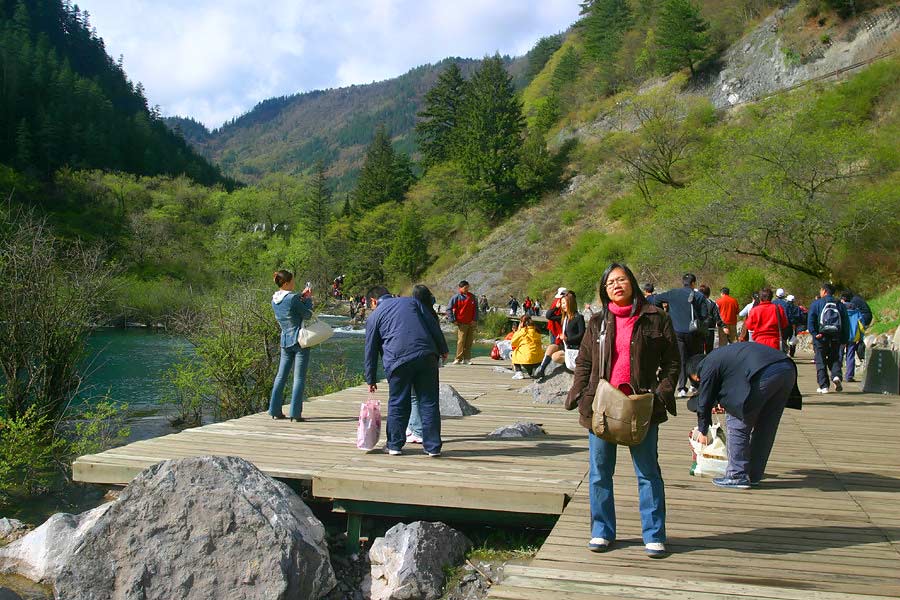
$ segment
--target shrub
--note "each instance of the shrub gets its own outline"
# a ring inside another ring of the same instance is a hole
[[[201,425],[204,408],[209,402],[214,392],[207,374],[204,370],[203,365],[197,358],[188,356],[183,354],[175,364],[164,373],[164,379],[171,385],[163,396],[163,403],[171,413],[170,422],[177,427],[192,427]]]
[[[488,313],[482,316],[478,324],[479,335],[486,338],[504,337],[510,328],[509,318],[505,310],[499,309]]]
[[[578,220],[580,216],[580,212],[576,210],[572,209],[566,209],[560,214],[560,218],[561,222],[564,226],[571,226],[575,224]]]
[[[117,403],[106,398],[87,408],[76,418],[74,433],[74,438],[71,445],[71,453],[77,456],[97,453],[122,444],[131,435],[131,428],[125,423],[128,412],[128,405],[123,403]]]
[[[346,361],[342,355],[326,361],[314,361],[314,367],[307,378],[306,391],[306,397],[323,396],[365,383],[363,374],[358,371],[351,371],[347,366]]]
[[[731,295],[741,302],[747,301],[753,293],[763,288],[766,284],[766,277],[763,271],[754,267],[740,267],[734,269],[726,275],[726,286],[730,288]]]
[[[12,417],[0,417],[0,494],[7,495],[15,490],[30,495],[37,495],[48,490],[54,474],[54,466],[66,453],[67,445],[64,439],[47,434],[52,430],[53,423],[50,418],[32,405],[19,415]]]

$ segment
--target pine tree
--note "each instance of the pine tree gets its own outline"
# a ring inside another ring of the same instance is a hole
[[[426,94],[424,101],[424,108],[418,115],[420,121],[415,125],[420,148],[423,156],[423,165],[426,170],[432,166],[446,160],[450,157],[454,138],[457,128],[460,107],[465,95],[466,83],[457,64],[453,63],[440,75],[437,82]]]
[[[19,168],[23,170],[27,170],[31,168],[33,159],[32,150],[32,140],[28,124],[25,119],[22,119],[17,127],[16,136],[16,163]]]
[[[506,71],[499,55],[485,59],[481,67],[471,79],[460,122],[460,142],[458,160],[470,181],[485,189],[481,196],[481,208],[492,220],[513,209],[520,196],[515,181],[514,169],[518,161],[524,123],[521,104],[515,92],[511,78]]]
[[[403,218],[391,244],[391,250],[385,260],[385,269],[392,275],[413,279],[423,272],[428,263],[427,242],[424,237],[420,221],[414,213],[408,212]]]
[[[599,61],[612,62],[615,54],[621,46],[624,34],[633,25],[633,17],[628,0],[587,0],[581,4],[581,14],[585,16],[580,23],[584,37],[586,50],[591,57]]]
[[[331,218],[331,193],[323,162],[317,160],[311,183],[311,189],[304,205],[301,218],[307,230],[314,235],[316,240],[321,241],[325,238],[326,230]]]
[[[656,43],[659,49],[659,67],[666,72],[671,72],[687,66],[693,77],[696,62],[702,58],[709,44],[708,24],[701,15],[699,7],[690,0],[665,0],[660,12],[656,36]]]
[[[354,192],[355,208],[361,211],[366,211],[391,200],[400,200],[393,195],[395,174],[394,167],[394,151],[388,134],[384,126],[380,125],[376,130],[373,140],[367,149],[362,169]]]
[[[554,91],[558,91],[566,84],[576,80],[582,65],[580,56],[577,50],[573,47],[569,45],[563,53],[553,72],[551,79],[551,87]]]
[[[526,71],[526,79],[531,80],[537,76],[556,51],[561,47],[563,40],[563,34],[557,34],[550,36],[542,37],[527,54],[528,63],[528,67]]]

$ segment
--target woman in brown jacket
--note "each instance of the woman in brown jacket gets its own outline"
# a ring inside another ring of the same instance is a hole
[[[604,379],[614,386],[629,384],[635,393],[654,392],[654,403],[650,428],[644,440],[630,449],[633,465],[638,481],[639,505],[644,543],[648,556],[656,558],[666,555],[665,517],[666,513],[664,485],[658,461],[658,425],[668,419],[667,412],[676,415],[674,391],[680,368],[680,361],[675,334],[668,314],[644,300],[634,274],[624,265],[612,263],[602,275],[599,292],[604,310],[591,319],[583,338],[576,363],[574,381],[566,401],[567,410],[578,408],[580,423],[589,430],[590,468],[589,472],[591,520],[591,538],[587,548],[596,552],[606,551],[615,539],[615,508],[613,485],[617,446],[598,437],[591,430],[592,406],[599,379]],[[604,364],[600,364],[600,332],[603,319],[606,323]]]

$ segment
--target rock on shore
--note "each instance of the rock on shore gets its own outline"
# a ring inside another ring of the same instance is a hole
[[[93,600],[134,599],[153,600],[225,598],[239,600],[274,598],[289,600],[319,599],[335,585],[322,524],[288,486],[272,479],[245,460],[232,457],[198,457],[162,462],[139,474],[117,500],[78,516],[56,514],[36,531],[0,550],[0,569],[54,585],[58,600]]]

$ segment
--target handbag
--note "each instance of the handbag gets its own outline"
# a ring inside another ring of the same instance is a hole
[[[578,348],[569,348],[566,342],[563,342],[565,367],[569,370],[574,372],[576,365],[575,363],[579,352]],[[567,325],[568,318],[564,318],[562,328],[564,333]]]
[[[299,331],[298,336],[298,343],[301,348],[308,348],[316,346],[329,339],[334,335],[334,330],[325,322],[314,318],[304,321]]]
[[[653,409],[654,393],[632,394],[628,395],[601,378],[598,384],[593,403],[592,426],[593,433],[605,441],[618,445],[635,446],[643,441],[649,429]],[[606,335],[606,319],[604,314],[599,341],[600,345],[600,369],[604,364],[604,347]]]

